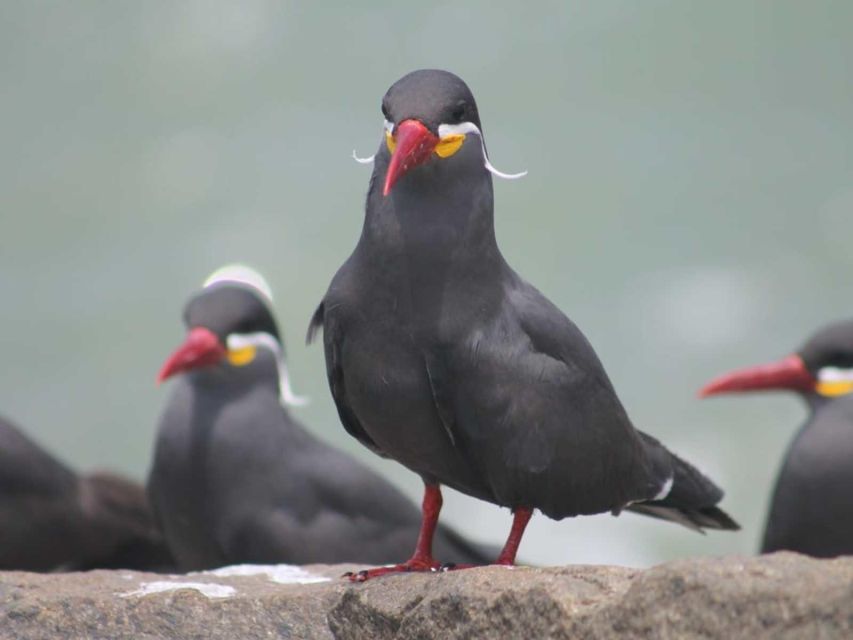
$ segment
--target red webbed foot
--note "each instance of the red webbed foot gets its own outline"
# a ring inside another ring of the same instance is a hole
[[[352,582],[364,582],[370,579],[387,575],[400,573],[421,572],[435,572],[440,570],[443,565],[434,559],[427,557],[414,557],[404,563],[383,567],[361,570],[357,572],[348,572],[342,576],[349,579]]]

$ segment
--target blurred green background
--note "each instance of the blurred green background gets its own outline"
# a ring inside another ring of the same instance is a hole
[[[295,413],[324,438],[353,453],[419,497],[419,480],[397,464],[375,458],[342,431],[326,386],[322,349],[302,344],[307,322],[331,277],[357,241],[369,169],[353,163],[349,153],[372,154],[381,136],[380,97],[395,79],[418,67],[444,67],[464,77],[477,97],[492,161],[503,171],[530,170],[524,181],[496,183],[496,230],[506,258],[580,325],[596,347],[635,423],[705,469],[728,490],[724,505],[744,526],[743,533],[701,535],[629,514],[555,522],[536,517],[522,546],[522,558],[540,563],[599,562],[644,565],[684,555],[755,552],[779,458],[806,413],[797,399],[783,395],[697,401],[695,391],[723,370],[787,355],[821,324],[850,314],[853,224],[853,4],[848,2],[740,1],[319,3],[246,0],[239,2],[3,2],[0,11],[0,410],[76,468],[111,467],[143,479],[165,390],[154,385],[155,372],[182,335],[182,303],[213,268],[237,259],[256,266],[270,279],[286,337],[295,389],[314,401]],[[444,518],[472,536],[500,543],[511,523],[507,512],[448,491]]]

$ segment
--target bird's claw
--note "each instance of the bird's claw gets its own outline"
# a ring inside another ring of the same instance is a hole
[[[435,572],[443,570],[443,565],[431,559],[418,559],[395,565],[370,569],[365,569],[355,572],[347,572],[341,578],[348,578],[350,582],[364,582],[373,578],[396,573],[425,572]]]
[[[473,568],[477,567],[479,565],[464,563],[445,563],[440,566],[438,570],[440,572],[446,572],[455,571]]]

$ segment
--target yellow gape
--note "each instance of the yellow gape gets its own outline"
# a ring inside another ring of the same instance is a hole
[[[465,134],[450,134],[440,139],[434,150],[436,154],[442,158],[446,158],[455,154],[461,147],[465,140]]]
[[[845,380],[837,380],[833,381],[819,381],[816,386],[817,393],[826,397],[836,397],[848,394],[853,392],[853,381]]]
[[[466,138],[465,134],[450,134],[440,139],[433,150],[439,157],[444,158],[450,157],[459,151]],[[386,129],[385,134],[386,145],[390,153],[393,154],[396,148],[396,142],[393,135]]]
[[[227,354],[227,358],[230,364],[234,366],[244,366],[252,362],[256,355],[256,347],[252,346],[247,346],[236,349],[228,350]]]

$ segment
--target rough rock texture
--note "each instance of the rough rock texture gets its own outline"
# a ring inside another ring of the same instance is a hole
[[[790,553],[757,558],[685,559],[643,571],[618,567],[578,566],[538,569],[493,567],[438,574],[393,576],[353,585],[337,577],[351,566],[231,568],[221,572],[172,576],[116,571],[45,575],[16,572],[0,573],[0,638],[185,639],[336,638],[340,639],[517,638],[806,638],[853,638],[853,559],[815,560]]]

